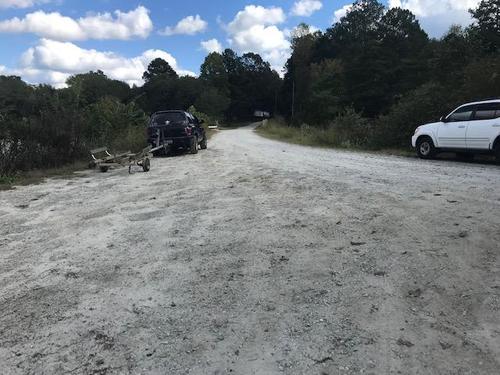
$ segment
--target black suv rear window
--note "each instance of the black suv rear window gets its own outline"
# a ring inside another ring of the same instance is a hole
[[[185,121],[186,118],[184,114],[180,112],[168,112],[166,113],[161,113],[154,115],[154,116],[151,123],[156,126],[163,125],[167,125],[170,123],[178,123],[184,121]]]

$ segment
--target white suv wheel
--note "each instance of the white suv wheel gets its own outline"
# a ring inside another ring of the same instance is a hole
[[[425,141],[421,143],[420,148],[420,153],[424,156],[428,156],[431,150],[431,147],[428,141]]]

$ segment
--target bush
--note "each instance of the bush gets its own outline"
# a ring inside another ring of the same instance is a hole
[[[369,120],[363,117],[352,108],[348,108],[347,110],[337,117],[332,122],[325,131],[323,137],[328,144],[339,147],[362,147],[367,144],[371,132],[371,128]]]
[[[145,144],[145,130],[147,118],[142,110],[138,109],[135,104],[123,104],[117,98],[105,97],[81,109],[76,90],[68,89],[56,90],[48,86],[30,86],[15,77],[0,77],[0,176],[11,176],[21,171],[59,167],[89,157],[88,150],[105,145],[115,150],[124,150],[139,151]]]
[[[86,108],[85,115],[85,123],[87,147],[89,149],[96,147],[108,146],[112,150],[126,151],[128,150],[136,152],[146,146],[145,132],[147,123],[147,116],[133,102],[126,105],[111,97],[106,97],[101,99],[96,103]]]
[[[210,126],[218,126],[219,124],[218,120],[198,110],[197,109],[194,105],[193,105],[189,107],[188,112],[192,114],[198,118],[199,120],[203,120],[203,126],[207,129],[209,125]]]
[[[333,120],[330,125],[324,128],[313,127],[307,124],[303,124],[299,127],[287,126],[282,119],[272,119],[264,126],[260,127],[261,132],[273,138],[282,139],[294,143],[306,145],[316,145],[330,147],[335,147],[360,148],[367,144],[371,129],[370,121],[357,113],[353,109],[349,109]]]
[[[452,108],[453,104],[450,103],[456,102],[442,86],[435,84],[426,84],[410,93],[393,106],[388,114],[380,116],[376,122],[369,144],[370,147],[378,149],[385,148],[401,148],[406,149],[410,147],[410,140],[416,128],[421,125],[430,122],[436,121],[447,111],[443,108]]]
[[[463,87],[460,91],[461,95],[468,95],[464,98],[464,101],[475,100],[480,100],[491,97],[498,97],[500,93],[500,57],[496,57],[492,58],[485,58],[474,62],[467,66],[464,71],[464,82]]]

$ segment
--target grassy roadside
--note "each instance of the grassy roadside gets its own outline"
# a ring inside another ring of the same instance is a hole
[[[301,145],[316,147],[346,150],[378,155],[387,155],[413,158],[417,157],[414,151],[409,149],[380,149],[374,150],[347,144],[339,144],[338,137],[334,130],[328,129],[319,129],[311,127],[305,127],[299,128],[287,126],[282,122],[271,119],[266,123],[260,126],[256,129],[257,133],[264,137],[275,140]],[[467,160],[458,159],[455,153],[449,152],[447,153],[440,153],[435,158],[439,160],[457,160],[471,164],[490,164],[494,165],[498,164],[493,155],[475,155],[473,159]]]
[[[76,177],[74,172],[88,168],[88,162],[81,161],[56,168],[34,170],[26,172],[20,172],[12,176],[0,176],[0,191],[13,189],[17,186],[23,186],[42,183],[48,178],[72,178]]]
[[[217,130],[213,129],[211,129],[205,128],[206,135],[208,140],[209,140],[216,134]]]
[[[39,184],[50,178],[73,178],[77,176],[73,172],[84,170],[88,168],[88,161],[80,161],[55,168],[40,169],[23,172],[19,172],[11,176],[0,176],[0,191],[10,190],[15,188],[17,186],[24,186],[34,184]],[[209,141],[218,130],[206,129],[207,136]]]
[[[338,143],[336,135],[332,130],[310,127],[304,128],[290,127],[278,121],[271,119],[256,129],[257,133],[267,138],[271,139],[300,145],[325,148],[332,148],[379,154],[409,157],[413,157],[416,155],[411,150],[397,149],[391,149],[371,150],[364,148],[351,145],[343,145]]]

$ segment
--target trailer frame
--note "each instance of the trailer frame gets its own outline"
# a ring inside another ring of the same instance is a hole
[[[148,146],[138,153],[132,153],[129,151],[124,153],[114,154],[110,153],[107,147],[98,148],[90,151],[91,156],[91,160],[89,163],[89,168],[93,169],[98,168],[102,173],[106,173],[111,168],[128,167],[129,174],[132,174],[134,165],[135,166],[141,167],[144,172],[149,172],[151,165],[150,160],[155,149],[150,146]]]

